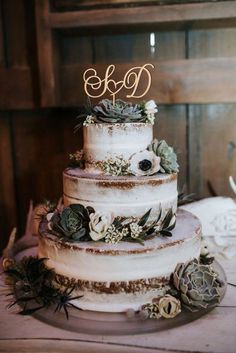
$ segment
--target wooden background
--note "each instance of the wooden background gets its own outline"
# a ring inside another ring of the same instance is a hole
[[[73,134],[75,118],[85,99],[82,87],[81,72],[86,67],[95,66],[103,73],[107,64],[116,63],[119,71],[138,63],[152,62],[157,66],[153,77],[153,87],[145,99],[154,98],[159,104],[159,118],[155,128],[155,136],[165,138],[169,144],[173,144],[178,152],[181,169],[179,183],[180,189],[185,183],[189,192],[194,192],[197,198],[209,196],[209,180],[217,195],[232,195],[228,183],[228,175],[236,175],[236,1],[132,1],[128,0],[98,1],[55,0],[50,3],[46,0],[0,0],[0,200],[0,249],[4,246],[9,233],[13,226],[18,225],[19,235],[23,229],[30,198],[36,203],[46,199],[56,200],[62,193],[62,171],[68,162],[68,154],[81,146],[82,142],[81,134]],[[155,52],[150,46],[150,33],[154,33],[156,41]]]

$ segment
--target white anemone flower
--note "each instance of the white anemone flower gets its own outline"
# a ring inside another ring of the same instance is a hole
[[[156,156],[156,154],[152,151],[145,150],[134,154],[130,157],[130,170],[133,175],[138,176],[152,175],[157,173],[160,169],[160,157]]]

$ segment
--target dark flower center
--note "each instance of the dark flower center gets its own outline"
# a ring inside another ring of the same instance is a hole
[[[150,169],[151,169],[152,165],[151,161],[146,159],[145,159],[139,162],[139,167],[142,171],[146,171]]]

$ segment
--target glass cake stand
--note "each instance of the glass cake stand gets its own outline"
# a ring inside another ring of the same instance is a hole
[[[143,320],[138,317],[128,318],[125,313],[107,313],[78,310],[72,307],[69,308],[69,319],[67,320],[63,311],[55,313],[53,308],[46,309],[42,309],[33,314],[34,317],[43,322],[52,326],[62,329],[79,333],[102,335],[125,335],[142,334],[161,331],[184,325],[193,321],[205,315],[216,307],[218,306],[216,305],[206,309],[193,313],[183,309],[179,315],[172,319],[166,319],[162,318],[157,320],[153,319],[149,319]],[[216,261],[214,261],[213,266],[220,278],[225,284],[220,288],[221,293],[220,302],[223,299],[226,292],[227,281],[225,273],[220,264]],[[16,260],[22,258],[23,256],[36,255],[36,247],[31,248],[26,248],[15,255]]]

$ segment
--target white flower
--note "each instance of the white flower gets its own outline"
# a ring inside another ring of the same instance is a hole
[[[151,123],[153,126],[155,122],[155,115],[153,114],[147,114],[147,117],[146,122]]]
[[[51,220],[54,214],[53,212],[49,212],[48,214],[47,212],[46,218],[48,222],[48,229],[51,230],[52,230],[52,224]]]
[[[154,125],[155,119],[155,115],[158,111],[157,106],[154,100],[149,100],[151,101],[146,102],[144,108],[147,120],[145,121],[151,123],[153,125]]]
[[[146,102],[145,105],[145,111],[147,115],[150,114],[156,114],[158,111],[157,106],[154,100],[150,100]]]
[[[102,169],[105,174],[110,175],[118,176],[122,175],[126,175],[130,174],[129,167],[129,162],[125,160],[124,159],[122,156],[117,156],[114,158],[110,158],[101,162],[98,162],[97,165],[100,169]]]
[[[115,244],[119,243],[123,238],[123,237],[127,235],[126,232],[120,231],[116,228],[114,224],[111,224],[110,228],[109,226],[108,228],[105,237],[105,241],[106,243]]]
[[[83,123],[83,127],[84,126],[88,127],[89,125],[94,123],[95,121],[94,122],[94,117],[92,115],[88,115]]]
[[[159,299],[158,305],[161,316],[167,319],[173,318],[178,315],[181,311],[181,302],[176,298],[170,295],[165,295]]]
[[[143,230],[142,226],[139,226],[138,223],[133,222],[133,223],[130,224],[129,227],[130,225],[131,237],[134,238],[138,238],[141,233]]]
[[[156,156],[154,152],[145,150],[134,154],[130,157],[130,170],[132,174],[137,176],[152,175],[156,173],[160,170],[160,157]]]
[[[90,216],[89,229],[90,227],[90,237],[95,241],[97,241],[105,237],[107,230],[111,224],[113,219],[111,218],[113,218],[111,214],[107,214],[99,212],[95,212],[97,213],[91,213]]]
[[[208,256],[209,254],[209,250],[206,242],[204,241],[202,241],[201,246],[200,255],[203,256]]]

